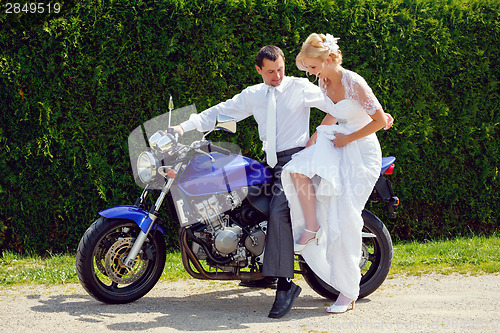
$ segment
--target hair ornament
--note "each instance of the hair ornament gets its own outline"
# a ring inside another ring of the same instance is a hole
[[[333,52],[337,52],[339,51],[339,47],[337,43],[337,41],[341,38],[336,38],[334,37],[330,34],[326,34],[325,39],[325,41],[323,41],[323,45],[331,51]]]

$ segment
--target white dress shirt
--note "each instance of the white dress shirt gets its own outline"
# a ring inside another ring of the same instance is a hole
[[[277,115],[276,132],[276,151],[279,152],[298,147],[304,147],[309,139],[310,108],[315,107],[326,112],[326,106],[324,95],[319,87],[313,84],[306,78],[284,77],[280,85],[276,87],[276,111]],[[248,87],[231,99],[216,105],[198,114],[192,114],[189,120],[180,124],[185,132],[194,129],[203,132],[213,129],[218,115],[232,116],[237,122],[253,115],[258,125],[259,136],[263,143],[263,150],[266,150],[266,119],[268,86],[263,83]]]

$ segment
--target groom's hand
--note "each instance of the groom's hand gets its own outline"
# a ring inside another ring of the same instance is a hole
[[[179,132],[181,135],[181,137],[184,133],[184,130],[181,125],[177,125],[170,127],[175,131]],[[167,133],[167,131],[164,132]]]

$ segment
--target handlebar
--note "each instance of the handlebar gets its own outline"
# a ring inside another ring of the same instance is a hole
[[[230,155],[231,153],[231,151],[227,149],[212,144],[211,147],[213,151],[219,152],[226,155]]]
[[[215,145],[210,142],[209,142],[201,148],[204,151],[208,153],[213,152],[217,152],[221,153],[225,155],[230,155],[231,153],[231,151],[222,147]]]
[[[199,142],[203,145],[202,146],[198,148],[202,151],[207,152],[205,153],[217,152],[221,153],[225,155],[230,155],[231,151],[222,147],[213,144],[209,141],[203,142]],[[165,131],[167,134],[171,134],[174,137],[176,142],[180,142],[179,141],[182,136],[182,133],[176,130],[172,127],[170,127]]]

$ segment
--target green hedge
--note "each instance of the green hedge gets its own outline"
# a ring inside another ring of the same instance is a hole
[[[200,111],[228,98],[247,86],[262,81],[254,69],[254,57],[261,45],[276,44],[286,53],[287,74],[303,76],[295,67],[294,59],[303,41],[312,32],[327,32],[339,37],[345,67],[361,73],[372,87],[386,111],[397,120],[391,130],[379,133],[384,155],[394,155],[398,158],[395,174],[390,178],[401,201],[398,220],[390,221],[383,210],[374,207],[396,239],[411,240],[498,231],[500,215],[496,206],[500,200],[498,173],[499,157],[499,83],[500,7],[497,1],[424,0],[340,0],[336,1],[220,0],[84,0],[64,2],[60,14],[0,14],[0,167],[4,172],[0,182],[0,250],[43,252],[74,251],[82,234],[101,209],[115,205],[133,203],[140,191],[134,184],[127,154],[127,138],[132,129],[167,110],[168,96],[173,95],[176,107],[195,103]],[[255,123],[250,119],[241,122],[237,135],[216,134],[211,137],[237,142],[250,157],[262,158]],[[315,128],[324,114],[314,110],[311,128]],[[175,246],[175,224],[168,244]]]

